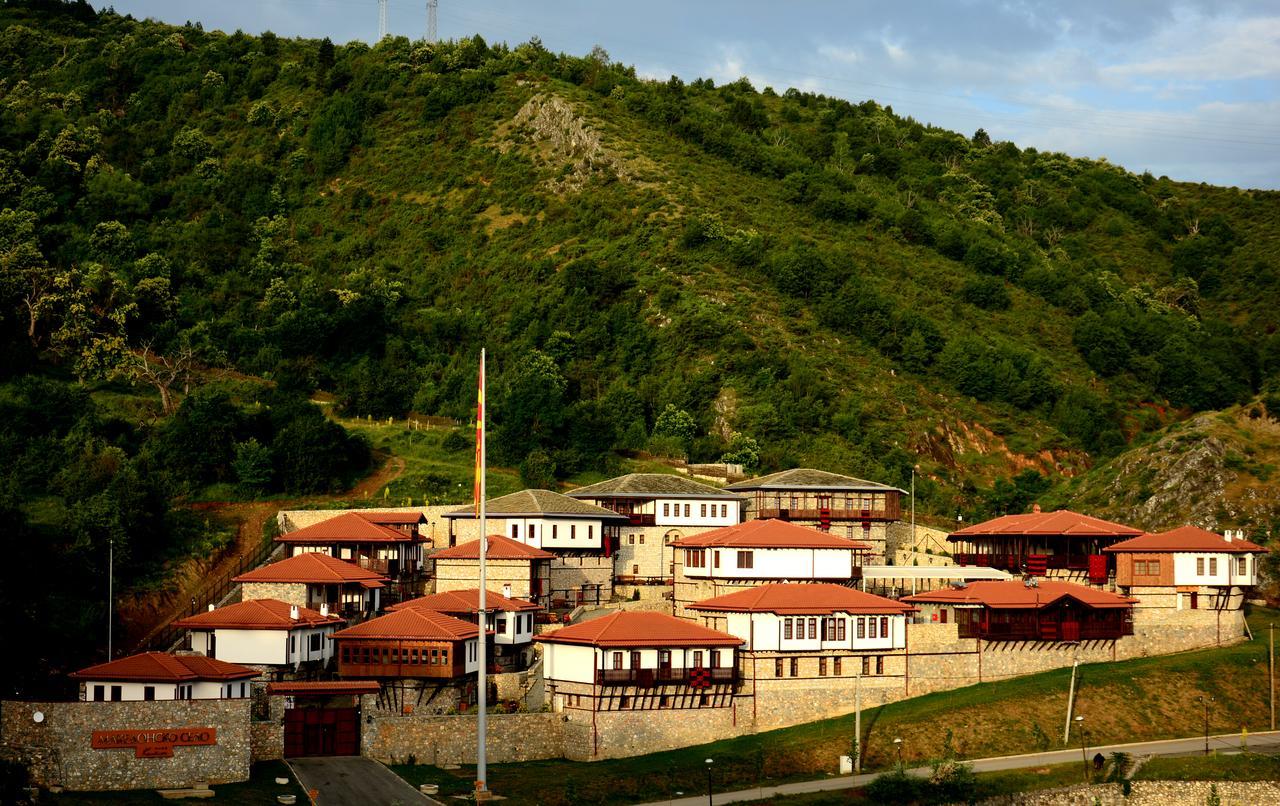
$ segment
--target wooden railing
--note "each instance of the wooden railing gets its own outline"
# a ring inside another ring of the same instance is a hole
[[[958,623],[958,637],[1005,641],[1020,640],[1055,641],[1106,640],[1134,635],[1132,621],[1111,623],[1076,622],[1012,623],[996,623],[984,625],[978,622]]]
[[[895,511],[887,510],[833,508],[829,509],[809,508],[761,508],[756,511],[756,517],[761,519],[800,520],[858,521],[897,520],[900,514]]]
[[[732,684],[737,682],[737,668],[724,668],[702,669],[697,670],[680,668],[658,669],[609,669],[597,670],[596,681],[598,685],[625,685],[641,687],[650,687],[664,685],[687,685],[695,678],[707,680],[710,684]]]

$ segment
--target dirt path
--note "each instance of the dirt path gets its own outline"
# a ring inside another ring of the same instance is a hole
[[[144,643],[175,619],[187,615],[191,608],[190,599],[208,580],[217,579],[237,568],[242,556],[255,550],[262,540],[266,524],[279,510],[308,508],[351,499],[370,498],[402,475],[406,466],[402,456],[387,456],[379,468],[345,492],[329,495],[317,495],[288,499],[257,502],[204,502],[194,505],[193,509],[225,522],[238,524],[236,542],[214,557],[189,559],[170,571],[171,586],[164,590],[156,590],[123,596],[116,602],[125,646],[136,646]]]

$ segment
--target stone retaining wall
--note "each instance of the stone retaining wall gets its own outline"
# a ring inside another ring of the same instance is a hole
[[[982,802],[982,806],[1098,806],[1205,806],[1215,789],[1221,806],[1252,806],[1269,803],[1280,803],[1280,784],[1272,782],[1132,781],[1130,794],[1126,799],[1119,784],[1082,785],[999,797]]]
[[[60,785],[69,790],[85,791],[188,787],[200,782],[217,784],[248,781],[251,761],[250,699],[129,702],[0,702],[0,757],[26,765],[33,783],[42,786]],[[94,731],[137,730],[171,730],[182,728],[215,728],[216,744],[208,746],[175,747],[171,758],[136,758],[133,749],[96,750],[90,746]],[[43,722],[35,722],[35,713],[43,714]]]
[[[386,763],[406,763],[411,756],[418,764],[474,764],[476,760],[477,717],[472,715],[426,716],[397,716],[364,709],[366,721],[361,727],[362,754]],[[565,721],[560,714],[532,713],[528,714],[490,714],[487,721],[488,736],[487,762],[502,763],[571,757],[564,745],[562,727]]]

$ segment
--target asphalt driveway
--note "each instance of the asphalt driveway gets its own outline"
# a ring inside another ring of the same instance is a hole
[[[319,757],[290,759],[289,763],[305,790],[318,792],[315,801],[320,806],[418,806],[435,803],[376,761],[367,758],[354,757]]]

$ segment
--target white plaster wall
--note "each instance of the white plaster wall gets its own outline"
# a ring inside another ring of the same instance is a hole
[[[177,684],[170,682],[147,683],[140,682],[86,681],[84,690],[85,700],[94,701],[94,687],[100,685],[104,687],[104,696],[106,701],[111,702],[111,686],[120,686],[122,690],[122,701],[143,701],[145,697],[145,688],[152,685],[155,690],[154,700],[176,700]],[[244,682],[244,696],[249,696],[250,688],[248,681],[223,682],[219,681],[191,681],[193,699],[216,699],[227,698],[229,689],[232,697],[240,697],[241,683]]]
[[[546,680],[573,682],[588,684],[594,684],[595,652],[592,646],[548,643],[543,645],[544,655],[544,676]]]
[[[735,525],[741,522],[742,503],[721,499],[659,498],[652,502],[652,508],[647,507],[642,511],[654,513],[656,526],[679,527],[719,527]],[[684,514],[686,505],[690,511],[688,517]],[[702,513],[706,506],[706,515]]]
[[[796,549],[758,548],[748,549],[726,548],[706,548],[706,566],[684,566],[684,574],[691,578],[743,579],[852,579],[854,566],[852,549]],[[752,551],[752,568],[739,568],[737,564],[739,550]],[[719,567],[714,566],[717,554],[719,558]]]
[[[1241,555],[1226,553],[1175,553],[1174,558],[1174,584],[1182,586],[1201,585],[1221,586],[1230,585],[1251,586],[1256,584],[1256,558],[1251,555]],[[1242,576],[1236,572],[1236,560],[1242,556],[1246,558],[1246,573]],[[1211,557],[1217,559],[1217,574],[1209,574]],[[1205,574],[1197,574],[1197,559],[1204,559]]]
[[[518,541],[538,548],[551,549],[599,549],[603,547],[602,536],[603,532],[602,521],[588,518],[576,519],[510,518],[505,520],[503,534]],[[535,531],[530,539],[530,526]],[[513,528],[516,532],[513,536]]]

